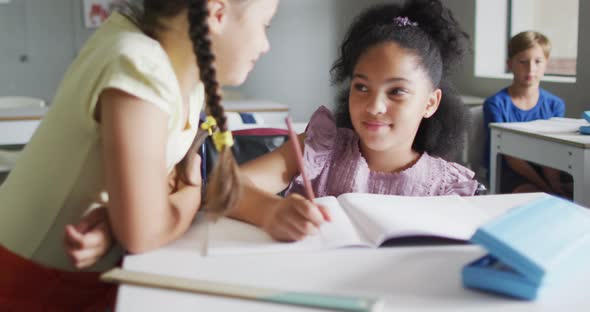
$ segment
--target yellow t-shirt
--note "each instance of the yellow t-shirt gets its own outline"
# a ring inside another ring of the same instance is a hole
[[[168,114],[168,138],[166,150],[166,165],[170,171],[185,155],[197,131],[199,114],[204,100],[204,92],[202,83],[195,89],[189,99],[189,124],[183,124],[182,117],[183,105],[179,84],[167,55],[159,43],[141,32],[132,22],[122,15],[115,13],[89,40],[68,70],[51,107],[36,132],[19,157],[16,166],[0,189],[0,243],[20,255],[50,267],[73,270],[64,252],[62,243],[65,225],[78,222],[83,214],[96,207],[108,203],[108,197],[105,188],[100,125],[93,118],[98,97],[105,88],[116,88],[142,99],[149,105],[154,105]],[[123,251],[116,246],[90,270],[101,271],[113,266]]]

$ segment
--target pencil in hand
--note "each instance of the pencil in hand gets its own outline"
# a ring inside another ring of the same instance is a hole
[[[295,132],[290,118],[286,116],[285,121],[289,131],[289,138],[293,147],[295,154],[298,167],[304,183],[304,187],[306,198],[311,201],[315,201],[315,196],[312,189],[311,184],[305,173],[302,152],[298,138],[296,132]]]
[[[303,181],[304,186],[305,196],[309,201],[313,202],[315,199],[315,195],[312,188],[311,183],[307,176],[305,172],[305,168],[303,160],[303,155],[299,140],[297,135],[293,127],[291,119],[286,116],[285,121],[287,125],[289,134],[289,139],[291,142],[295,155],[299,171]],[[331,221],[330,215],[325,207],[317,205],[319,208],[326,221]]]

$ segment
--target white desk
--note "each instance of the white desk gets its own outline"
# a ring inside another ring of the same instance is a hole
[[[566,172],[572,175],[574,183],[574,201],[586,207],[590,207],[590,159],[590,136],[577,133],[563,134],[556,134],[538,133],[534,131],[522,129],[515,123],[490,123],[491,132],[490,165],[490,188],[492,193],[496,193],[500,188],[501,154],[508,155],[553,168]]]
[[[0,145],[15,145],[26,144],[30,139],[39,124],[42,117],[44,116],[48,109],[47,107],[41,107],[37,108],[22,108],[0,109]]]
[[[229,128],[233,131],[243,130],[256,129],[264,128],[279,129],[288,130],[287,126],[285,122],[281,123],[275,123],[253,124],[243,124],[235,127]],[[306,123],[295,122],[293,125],[294,130],[298,134],[304,133],[306,129],[308,124]]]
[[[290,108],[286,105],[270,101],[258,100],[224,100],[223,103],[225,110],[229,112],[284,112],[288,113]]]
[[[263,120],[263,124],[284,124],[284,119],[289,115],[289,107],[286,105],[270,101],[256,100],[224,100],[223,104],[227,112],[246,113],[255,113],[257,117]]]
[[[204,227],[195,226],[187,233],[184,238],[165,248],[143,255],[125,257],[124,268],[131,270],[193,278],[299,291],[314,291],[335,294],[360,295],[385,298],[385,311],[558,311],[586,311],[590,309],[590,299],[587,295],[586,287],[590,281],[590,274],[579,274],[569,283],[564,284],[560,291],[548,293],[535,302],[525,302],[464,289],[461,285],[460,270],[464,265],[482,255],[483,251],[477,246],[462,245],[448,246],[397,247],[376,249],[347,249],[310,253],[202,257],[199,252],[203,247]],[[124,285],[119,289],[117,311],[300,311],[317,311],[309,309],[219,297]],[[472,203],[489,211],[490,215],[498,215],[510,207],[521,204],[539,196],[531,194],[482,196],[469,198]]]
[[[0,181],[1,184],[5,174],[12,169],[15,157],[16,157],[14,152],[2,152],[2,145],[23,145],[27,143],[39,125],[41,119],[47,111],[48,107],[37,107],[35,108],[4,108],[0,109],[0,174],[1,172]]]

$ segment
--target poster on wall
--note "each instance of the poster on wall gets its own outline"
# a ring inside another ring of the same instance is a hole
[[[120,4],[124,0],[83,0],[83,4],[85,26],[88,28],[96,28],[100,26],[109,16],[115,7]]]

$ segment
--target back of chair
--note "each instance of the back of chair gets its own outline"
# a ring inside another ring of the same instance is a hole
[[[487,181],[485,165],[485,158],[490,156],[485,154],[486,135],[483,117],[483,110],[482,106],[474,106],[469,109],[471,120],[471,127],[467,133],[467,164],[476,174],[476,178],[480,181]]]
[[[232,131],[235,143],[232,149],[237,162],[241,164],[270,152],[284,144],[288,138],[288,130],[272,128],[254,128],[250,129]],[[202,155],[205,172],[202,173],[204,179],[206,179],[207,174],[211,172],[217,159],[218,154],[210,137],[204,143],[204,154]]]
[[[46,102],[42,99],[33,97],[15,96],[9,96],[5,97],[0,97],[0,109],[23,108],[38,108],[46,106]]]
[[[234,137],[234,145],[232,149],[237,162],[241,164],[270,152],[284,144],[288,139],[288,130],[284,129],[270,128],[253,128],[249,129],[231,131]],[[206,183],[208,174],[212,172],[218,155],[210,136],[206,141],[201,151],[202,157],[202,175],[204,183]]]

